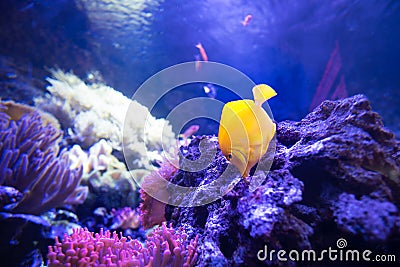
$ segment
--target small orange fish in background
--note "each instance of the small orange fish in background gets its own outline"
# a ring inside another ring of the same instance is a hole
[[[186,146],[188,145],[188,139],[192,136],[199,130],[200,126],[195,124],[193,125],[192,125],[188,128],[185,131],[185,132],[179,135],[178,138],[182,139],[183,143],[182,141],[181,146],[182,144]]]
[[[249,23],[252,19],[252,15],[250,14],[248,14],[244,19],[242,22],[242,25],[245,26],[249,24]]]
[[[195,55],[195,68],[196,72],[200,70],[201,66],[200,55]]]
[[[186,131],[178,136],[181,138],[186,139],[192,136],[193,135],[199,130],[200,126],[195,124],[196,125],[191,125],[190,127],[185,130]]]
[[[208,61],[208,57],[206,52],[201,43],[198,43],[196,46],[197,49],[198,47],[201,56],[203,60],[204,61]]]

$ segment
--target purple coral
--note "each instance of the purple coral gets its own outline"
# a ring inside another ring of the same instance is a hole
[[[82,175],[82,168],[74,169],[69,168],[68,156],[66,152],[59,153],[59,148],[57,143],[62,133],[49,123],[44,121],[39,113],[30,111],[17,120],[13,120],[7,113],[6,107],[0,103],[0,185],[9,186],[13,187],[23,193],[23,198],[15,204],[7,206],[6,208],[15,212],[38,214],[49,209],[66,204],[73,204],[82,203],[86,196],[87,188],[78,186]]]
[[[180,230],[178,231],[164,224],[160,227],[154,229],[152,233],[147,236],[145,248],[140,242],[121,236],[119,238],[116,232],[112,233],[108,231],[94,234],[86,229],[75,229],[70,236],[65,235],[63,242],[59,242],[58,237],[54,246],[50,246],[48,256],[48,267],[65,266],[188,266],[194,266],[197,258],[196,250],[198,237],[189,241],[186,234]]]

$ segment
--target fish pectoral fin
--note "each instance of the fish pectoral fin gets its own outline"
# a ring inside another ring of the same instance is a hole
[[[231,153],[232,156],[230,160],[233,164],[239,171],[242,175],[243,178],[246,173],[248,164],[249,157],[248,153],[244,153],[244,152],[238,149],[234,149]]]
[[[246,167],[246,168],[243,174],[242,173],[242,177],[245,178],[243,179],[247,181],[247,178],[249,178],[251,167],[252,169],[252,166],[250,167],[249,163]]]

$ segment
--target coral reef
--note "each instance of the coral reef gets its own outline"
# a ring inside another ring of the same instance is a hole
[[[163,145],[173,145],[176,139],[171,126],[166,120],[154,118],[146,107],[126,97],[121,93],[101,83],[87,84],[71,73],[65,73],[59,70],[52,72],[53,78],[46,79],[51,85],[46,88],[51,93],[34,99],[36,106],[53,114],[60,122],[63,128],[67,130],[73,141],[78,143],[84,148],[88,148],[101,139],[105,139],[112,144],[113,149],[122,151],[122,134],[124,126],[130,134],[124,137],[124,150],[135,168],[146,168],[150,169],[152,160],[158,159],[157,155],[162,151]],[[128,109],[135,113],[133,117],[127,116]]]
[[[0,208],[2,211],[4,206],[11,205],[17,203],[22,199],[23,195],[22,193],[13,187],[5,186],[0,186]]]
[[[63,170],[74,178],[84,173],[82,183],[90,188],[91,194],[84,205],[78,207],[77,214],[63,210],[50,211],[42,218],[31,215],[0,213],[0,223],[8,230],[13,222],[18,222],[16,230],[5,234],[7,242],[13,242],[12,237],[25,223],[34,230],[47,232],[22,241],[32,243],[28,246],[15,246],[8,250],[19,249],[24,259],[11,259],[17,263],[37,262],[43,254],[43,245],[50,243],[49,238],[57,236],[55,245],[48,249],[48,266],[61,266],[67,264],[115,264],[159,266],[163,265],[195,266],[298,266],[294,261],[281,262],[276,256],[259,260],[258,252],[267,246],[269,250],[311,250],[319,251],[336,246],[338,239],[345,239],[351,249],[370,250],[375,254],[392,254],[400,257],[398,251],[400,236],[400,142],[384,127],[378,114],[373,112],[365,96],[358,95],[338,101],[325,101],[300,122],[286,121],[277,123],[276,153],[267,153],[252,171],[252,177],[247,180],[242,179],[238,170],[228,162],[219,149],[216,136],[200,136],[192,138],[190,143],[181,146],[179,156],[180,169],[176,168],[177,158],[162,161],[158,169],[143,178],[142,187],[141,222],[147,228],[162,224],[146,237],[145,243],[105,231],[95,234],[86,229],[75,230],[59,243],[60,232],[69,231],[80,224],[97,231],[102,227],[124,231],[127,236],[145,236],[139,228],[139,215],[129,195],[137,192],[126,166],[114,156],[112,147],[108,141],[100,140],[86,151],[77,145],[67,152],[60,153],[57,145],[60,133],[50,121],[45,122],[39,113],[32,112],[14,116],[15,120],[6,112],[7,106],[1,106],[0,119],[0,148],[2,177],[8,178],[30,173],[24,164],[50,162],[51,169],[34,168],[30,171],[44,171],[39,177]],[[173,195],[176,203],[195,204],[216,193],[215,188],[205,186],[221,179],[222,172],[231,184],[218,189],[228,192],[222,197],[207,204],[193,207],[166,205],[147,192],[166,198],[172,196],[169,185],[159,184],[159,177],[184,187],[197,187],[194,194]],[[44,203],[29,199],[25,191],[10,183],[4,183],[0,188],[0,206],[13,212],[25,207],[30,212],[38,213],[51,206]],[[262,184],[256,188],[251,188],[253,180],[263,180]],[[190,171],[193,164],[207,167],[198,171]],[[49,191],[45,186],[38,187],[47,193],[55,192],[53,184]],[[27,198],[34,206],[21,204]],[[52,194],[44,196],[54,204]],[[48,161],[41,161],[38,156],[49,157]],[[33,188],[29,197],[40,190]],[[12,158],[17,149],[20,153],[14,156],[20,160]],[[57,203],[65,204],[69,198]],[[11,140],[4,135],[14,136]],[[34,142],[40,137],[42,142]]]
[[[198,234],[200,238],[197,250],[199,254],[198,266],[295,266],[296,262],[282,262],[275,257],[268,259],[257,259],[257,252],[268,246],[269,250],[313,249],[317,251],[336,246],[336,241],[340,238],[345,238],[352,249],[370,249],[373,253],[393,254],[400,258],[398,251],[400,233],[399,196],[400,145],[392,133],[385,129],[378,114],[372,111],[368,100],[362,94],[337,101],[325,101],[300,122],[285,121],[277,124],[277,148],[270,171],[262,169],[268,159],[268,155],[259,162],[260,168],[251,179],[265,179],[262,185],[253,191],[249,190],[249,185],[244,181],[239,181],[232,190],[219,200],[200,207],[182,207],[166,206],[166,219],[176,227],[183,227],[190,238]],[[190,173],[180,170],[169,181],[184,186],[199,186],[204,181],[214,181],[229,166],[219,149],[213,161],[205,170]],[[206,140],[210,143],[214,142],[212,138],[197,137],[189,145],[184,157],[191,160],[200,158],[199,139]],[[241,176],[237,171],[229,175]],[[201,192],[205,195],[213,192]]]
[[[109,228],[113,230],[116,229],[124,229],[122,230],[131,229],[135,229],[139,228],[140,224],[140,219],[139,221],[140,216],[138,211],[133,209],[129,207],[123,207],[125,208],[115,209],[111,210],[112,224]]]
[[[104,207],[108,210],[115,208],[121,208],[126,206],[137,207],[138,191],[136,185],[124,163],[118,160],[112,153],[112,147],[109,142],[102,139],[89,148],[89,151],[85,151],[78,145],[74,145],[69,152],[69,156],[72,166],[78,166],[82,165],[83,169],[81,184],[89,187],[89,193],[84,204],[78,208],[79,216],[86,216],[82,212],[90,213],[99,207]]]
[[[84,205],[80,208],[93,211],[94,208],[99,207],[104,207],[110,210],[113,208],[119,208],[127,206],[136,207],[138,203],[138,191],[128,171],[115,174],[111,172],[106,172],[100,175],[98,172],[94,172],[82,181],[82,184],[89,186],[89,193]]]
[[[359,200],[352,194],[344,193],[339,195],[338,202],[333,205],[333,209],[335,220],[339,228],[345,232],[359,236],[370,242],[375,242],[384,241],[388,239],[393,231],[396,231],[396,224],[399,220],[397,207],[391,202],[373,199],[367,196],[362,196]]]
[[[68,154],[65,150],[60,153],[58,143],[61,133],[57,128],[39,113],[28,110],[16,116],[14,110],[7,107],[15,107],[15,105],[0,104],[0,185],[13,187],[22,193],[23,197],[19,201],[3,207],[4,209],[23,213],[38,214],[51,208],[58,207],[67,204],[80,204],[85,200],[88,188],[79,186],[82,173],[82,168],[70,168]]]
[[[104,171],[108,169],[117,169],[126,170],[124,163],[118,161],[112,154],[112,147],[106,140],[102,139],[100,141],[91,146],[88,153],[83,150],[80,146],[76,144],[70,149],[69,157],[72,166],[77,166],[82,165],[83,169],[83,174],[89,174],[94,171]]]
[[[88,229],[89,231],[98,233],[102,229],[114,230],[122,234],[127,237],[128,236],[141,242],[144,242],[145,238],[146,232],[141,226],[140,217],[140,213],[138,208],[125,207],[121,208],[108,210],[103,207],[98,207],[91,213],[87,213],[83,215],[78,212],[80,228],[84,227]],[[63,234],[57,236],[62,239]]]
[[[79,221],[78,217],[74,212],[64,209],[53,209],[44,213],[39,216],[43,219],[47,221],[50,226],[50,230],[45,231],[46,235],[54,240],[55,237],[63,237],[65,233],[70,234],[72,233],[73,229],[77,228],[81,228],[81,224]]]
[[[194,266],[197,258],[196,247],[198,238],[189,241],[186,234],[181,231],[175,231],[174,229],[163,224],[162,226],[153,230],[147,237],[146,244],[144,248],[141,243],[136,240],[129,240],[121,235],[119,238],[115,231],[112,235],[110,231],[101,231],[97,234],[90,232],[86,229],[76,229],[70,236],[65,235],[63,241],[60,243],[57,238],[54,246],[49,246],[48,261],[48,266],[66,266],[66,264],[71,264],[71,266],[170,266]]]
[[[60,129],[60,125],[58,121],[54,116],[49,113],[41,111],[41,110],[31,106],[20,103],[19,103],[12,101],[4,101],[0,103],[4,106],[4,113],[8,114],[10,120],[16,121],[20,120],[23,115],[30,113],[37,113],[39,114],[43,124],[44,125],[51,124],[58,132]],[[60,142],[62,138],[62,135],[60,134],[58,139],[57,142]]]
[[[163,199],[156,199],[152,197],[156,192],[159,197],[163,198],[168,199],[169,195],[166,187],[163,187],[163,184],[159,183],[157,179],[164,179],[168,181],[173,175],[177,172],[179,164],[179,158],[175,157],[172,162],[165,158],[164,158],[160,165],[158,169],[153,171],[149,174],[143,178],[143,181],[141,185],[140,195],[142,202],[140,205],[140,218],[142,225],[145,229],[158,225],[165,221],[165,202],[159,201]],[[152,195],[147,194],[152,192]]]

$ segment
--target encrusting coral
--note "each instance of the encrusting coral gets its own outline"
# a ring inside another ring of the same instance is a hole
[[[175,144],[175,135],[169,122],[163,119],[157,119],[150,114],[148,108],[126,97],[121,93],[101,83],[87,84],[71,73],[65,73],[59,70],[52,72],[53,78],[46,79],[51,85],[46,88],[50,92],[44,97],[39,97],[34,99],[36,106],[53,114],[60,122],[63,128],[68,131],[72,139],[86,149],[101,139],[105,139],[112,144],[112,148],[121,152],[122,148],[135,168],[151,168],[151,162],[159,157],[164,146]],[[124,142],[122,142],[122,134],[124,127],[129,130],[129,135],[124,137]],[[127,117],[128,108],[133,113],[132,118]],[[142,145],[146,140],[146,146]]]
[[[121,236],[119,238],[116,232],[112,233],[108,231],[103,232],[103,228],[99,233],[90,232],[86,229],[75,229],[71,236],[65,235],[61,243],[56,237],[56,242],[54,246],[49,246],[49,251],[47,256],[49,267],[74,266],[165,266],[194,266],[197,259],[196,247],[197,249],[198,236],[191,240],[188,239],[186,234],[181,230],[176,230],[163,224],[162,226],[155,229],[148,235],[144,247],[139,241]]]
[[[4,209],[24,213],[38,214],[49,209],[67,204],[80,204],[85,200],[88,188],[79,186],[82,173],[81,167],[71,169],[68,157],[68,152],[64,151],[60,153],[58,143],[62,133],[51,123],[42,117],[41,113],[36,112],[27,108],[25,114],[18,115],[14,121],[11,113],[15,113],[11,110],[8,110],[7,105],[0,103],[0,185],[14,187],[24,195],[20,201],[4,207]]]

